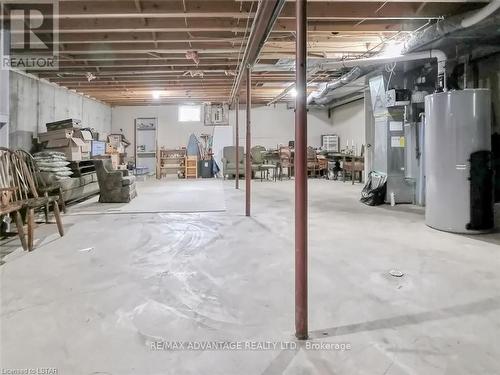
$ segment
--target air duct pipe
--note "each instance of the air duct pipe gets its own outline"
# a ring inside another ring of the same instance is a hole
[[[361,67],[396,62],[411,61],[425,59],[436,59],[438,68],[438,85],[445,91],[447,91],[446,78],[446,66],[447,56],[443,51],[434,49],[433,50],[411,53],[405,55],[387,56],[380,56],[361,59],[346,60],[337,62],[326,63],[319,66],[320,70],[325,71],[337,69],[345,67]],[[345,81],[349,81],[349,77],[356,77],[351,80],[358,78],[361,74],[356,75],[358,71],[353,69],[339,80],[333,81],[330,85],[330,89],[323,90],[320,94],[316,93],[311,93],[308,98],[308,104],[312,103],[312,101],[319,104],[323,97],[327,96],[329,92],[347,83],[341,84],[342,79]]]
[[[446,36],[458,31],[475,26],[476,25],[481,22],[481,26],[485,26],[485,22],[493,26],[497,25],[499,16],[488,19],[487,18],[495,13],[500,7],[500,0],[494,0],[476,12],[472,12],[467,16],[459,15],[451,17],[436,23],[414,34],[412,38],[405,43],[405,47],[402,52],[407,53],[420,49],[427,48],[428,45]]]
[[[346,85],[352,82],[358,78],[362,75],[363,71],[360,67],[355,67],[347,73],[340,77],[328,83],[320,90],[312,93],[308,96],[307,101],[307,105],[315,104],[320,105],[324,105],[328,103],[331,99],[329,95],[332,91],[338,88]]]
[[[462,28],[467,28],[472,26],[482,21],[486,18],[492,14],[497,10],[500,9],[500,0],[495,0],[490,3],[482,8],[478,11],[471,15],[463,19],[460,24]]]

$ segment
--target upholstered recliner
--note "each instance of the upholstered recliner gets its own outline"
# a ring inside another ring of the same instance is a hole
[[[94,160],[94,164],[96,169],[100,191],[99,203],[127,203],[137,195],[135,180],[135,176],[129,176],[129,170],[113,170],[111,160],[107,159],[102,160]]]
[[[222,160],[223,166],[223,174],[224,178],[230,177],[236,177],[236,147],[232,146],[227,146],[223,148],[223,156]],[[243,147],[239,147],[239,176],[245,176],[245,168],[244,159],[245,161],[244,149]]]
[[[265,178],[269,178],[269,170],[275,170],[276,165],[272,164],[266,164],[264,158],[264,153],[266,152],[266,148],[262,146],[258,145],[251,148],[252,168],[252,176],[257,172],[261,173],[260,174],[261,179],[262,181],[265,173]]]

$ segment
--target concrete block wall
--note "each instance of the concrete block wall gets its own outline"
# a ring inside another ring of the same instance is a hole
[[[9,139],[10,147],[30,150],[32,146],[32,140],[38,133],[46,131],[45,123],[70,118],[80,119],[83,126],[94,128],[100,133],[100,137],[105,140],[107,135],[111,132],[111,107],[105,104],[69,90],[65,88],[15,72],[10,73],[10,114]]]

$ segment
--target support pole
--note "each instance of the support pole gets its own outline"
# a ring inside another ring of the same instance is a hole
[[[251,132],[250,128],[251,122],[251,68],[248,66],[246,69],[247,84],[246,91],[246,155],[245,178],[245,197],[246,195],[245,214],[246,216],[250,216],[251,191],[251,179],[252,173],[250,148],[251,150]]]
[[[236,112],[235,131],[235,144],[236,148],[235,153],[236,170],[235,183],[235,188],[239,190],[239,176],[240,172],[239,167],[239,162],[240,158],[239,151],[239,97],[237,97],[236,100],[235,108]]]
[[[307,0],[296,0],[296,88],[297,92],[295,114],[295,154],[294,158],[295,170],[295,323],[296,337],[302,341],[308,338],[308,305],[307,282],[307,247],[308,241],[307,230],[307,117],[306,99],[307,95],[306,83],[307,13]]]

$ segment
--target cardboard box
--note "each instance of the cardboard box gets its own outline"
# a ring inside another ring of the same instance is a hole
[[[122,139],[122,135],[120,134],[112,134],[108,136],[108,140],[109,142],[112,146],[116,147],[120,144],[121,144]]]
[[[53,139],[49,141],[46,148],[52,151],[57,151],[65,153],[66,157],[69,161],[82,161],[82,149],[85,145],[84,141],[79,138],[70,138],[68,139]]]
[[[112,145],[110,143],[106,143],[106,147],[105,152],[106,154],[110,154],[113,153],[114,150]]]
[[[116,146],[114,151],[118,153],[123,153],[125,152],[125,148],[123,144],[121,143],[117,146]]]
[[[74,128],[80,128],[81,126],[81,121],[76,119],[65,119],[67,120],[63,120],[54,122],[46,123],[47,130],[50,131],[61,129]]]
[[[53,139],[65,139],[73,137],[74,131],[74,129],[70,128],[72,129],[61,129],[38,134],[38,142],[41,143],[47,142]]]
[[[117,169],[119,164],[120,164],[120,158],[119,154],[111,154],[111,160],[113,168],[113,169]]]
[[[90,132],[91,131],[78,129],[74,131],[74,136],[75,138],[79,138],[83,140],[85,144],[82,148],[82,153],[90,153],[91,151],[92,133]]]

